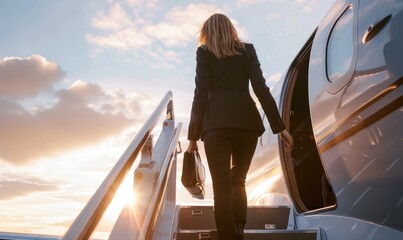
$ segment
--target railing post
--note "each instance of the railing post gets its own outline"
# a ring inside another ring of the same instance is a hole
[[[155,179],[158,172],[157,165],[153,159],[153,145],[152,136],[151,134],[143,148],[141,154],[141,161],[139,165],[134,172],[133,187],[133,191],[136,195],[135,194],[136,216],[135,220],[138,227],[143,225],[144,218],[147,212],[149,205],[148,199],[152,197],[155,186]],[[133,228],[132,234],[135,240],[138,235],[138,229]],[[111,239],[120,239],[111,236],[110,240]]]
[[[152,164],[152,160],[153,142],[153,135],[150,135],[143,147],[141,151],[141,154],[140,167],[147,166],[151,165]]]
[[[173,102],[174,101],[170,100],[167,106],[167,112],[166,116],[167,114],[166,119],[169,120],[173,120],[175,119],[173,106]]]

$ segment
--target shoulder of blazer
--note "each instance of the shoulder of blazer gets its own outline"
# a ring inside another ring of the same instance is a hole
[[[199,45],[196,51],[196,53],[208,54],[211,52],[207,49],[206,45],[201,45],[200,47]]]
[[[245,48],[248,59],[252,58],[250,57],[256,55],[256,52],[253,44],[251,43],[245,43]]]
[[[212,54],[207,49],[205,45],[202,45],[198,47],[196,51],[196,61],[209,61],[211,57]]]
[[[251,43],[245,43],[245,47],[247,50],[251,50],[254,49],[254,45]]]

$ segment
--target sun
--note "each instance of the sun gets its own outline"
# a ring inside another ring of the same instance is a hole
[[[136,200],[136,195],[134,191],[133,190],[133,179],[134,178],[126,177],[119,188],[116,192],[114,197],[105,212],[105,215],[113,219],[117,219],[119,216],[122,210],[125,205],[134,205],[134,204]]]

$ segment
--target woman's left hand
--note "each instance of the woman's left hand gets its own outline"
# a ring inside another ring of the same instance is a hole
[[[197,141],[193,140],[189,140],[189,144],[187,150],[187,152],[191,153],[195,151],[198,151],[198,148]]]
[[[286,143],[286,151],[289,152],[293,147],[293,139],[291,135],[289,134],[287,130],[282,130],[284,131],[280,132],[280,136],[282,140]]]

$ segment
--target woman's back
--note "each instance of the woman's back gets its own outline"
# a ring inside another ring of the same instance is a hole
[[[249,77],[247,73],[247,57],[244,55],[239,55],[228,57],[223,59],[219,59],[215,57],[210,52],[211,56],[210,66],[211,74],[211,84],[210,82],[211,90],[211,94],[216,94],[228,92],[230,93],[234,93],[249,92]]]
[[[222,128],[234,128],[241,129],[252,130],[262,133],[264,129],[259,113],[253,100],[249,92],[249,64],[247,52],[245,49],[239,49],[241,55],[230,56],[223,58],[217,58],[202,45],[197,51],[197,58],[198,64],[197,68],[198,86],[207,96],[206,100],[208,103],[203,114],[203,132],[213,129]],[[246,44],[246,49],[254,48],[251,44]]]

